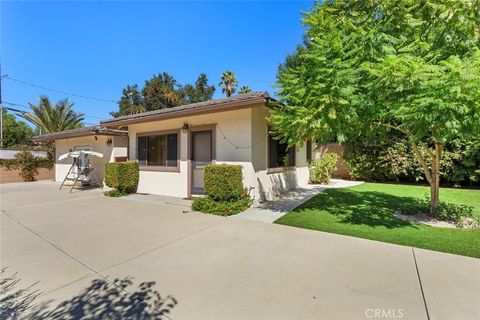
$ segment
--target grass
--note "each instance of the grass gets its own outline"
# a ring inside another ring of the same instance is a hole
[[[413,202],[417,198],[424,198],[429,191],[428,187],[418,186],[371,183],[366,183],[355,187],[326,190],[276,221],[275,223],[309,229],[375,240],[403,245],[480,258],[480,228],[472,229],[448,229],[416,224],[400,220],[393,215],[393,211],[403,203]],[[440,195],[440,200],[462,204],[466,204],[474,207],[474,215],[480,218],[480,190],[473,190],[441,188]]]

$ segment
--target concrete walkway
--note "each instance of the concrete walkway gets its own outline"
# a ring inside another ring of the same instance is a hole
[[[281,196],[274,200],[254,205],[248,209],[246,211],[232,217],[235,219],[239,218],[272,223],[287,213],[310,199],[319,193],[329,188],[339,188],[355,186],[364,183],[359,181],[353,181],[337,179],[332,179],[330,185],[308,185],[291,191]]]
[[[185,212],[181,204],[169,200],[162,204],[151,201],[105,197],[97,190],[72,192],[59,191],[56,183],[37,183],[1,185],[1,268],[8,268],[2,276],[14,275],[19,281],[13,289],[26,288],[31,285],[40,294],[33,300],[43,308],[35,313],[45,319],[167,319],[158,312],[164,308],[169,310],[168,319],[234,319],[288,320],[295,319],[324,319],[361,320],[365,319],[478,320],[480,316],[479,302],[480,292],[480,260],[471,258],[344,236],[243,219],[232,219],[199,213]],[[17,304],[16,310],[25,315],[32,311]],[[149,296],[151,308],[139,301]],[[24,294],[8,298],[20,303]],[[0,305],[0,318],[7,309]]]

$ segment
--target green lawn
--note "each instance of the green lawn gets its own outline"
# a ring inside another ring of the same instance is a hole
[[[303,228],[328,232],[428,249],[480,258],[480,228],[472,229],[448,229],[415,224],[400,220],[393,216],[393,211],[399,207],[401,203],[413,202],[415,198],[423,198],[429,191],[428,187],[418,186],[371,183],[366,183],[355,187],[335,189],[327,189],[293,211],[278,219],[275,223]],[[480,218],[480,190],[453,189],[441,188],[440,200],[473,206],[475,215]]]

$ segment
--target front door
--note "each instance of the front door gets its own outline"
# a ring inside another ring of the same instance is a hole
[[[192,175],[191,173],[192,181],[192,194],[204,194],[204,168],[208,165],[212,163],[212,130],[207,131],[200,131],[192,132],[191,150],[192,154],[191,160],[192,164]]]

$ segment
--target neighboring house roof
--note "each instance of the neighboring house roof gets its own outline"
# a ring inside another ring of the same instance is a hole
[[[267,92],[252,92],[245,94],[240,94],[229,97],[211,100],[168,108],[151,111],[142,113],[119,117],[107,120],[101,121],[101,125],[110,126],[125,125],[133,123],[145,122],[150,121],[167,118],[176,118],[184,116],[189,116],[202,113],[210,113],[224,111],[241,107],[249,107],[257,103],[265,103],[272,99]]]
[[[85,127],[47,134],[34,136],[32,139],[35,142],[46,142],[53,141],[61,139],[79,137],[93,135],[104,135],[119,136],[117,135],[127,136],[129,132],[122,130],[115,130],[109,129],[103,126],[98,125],[94,126]]]

